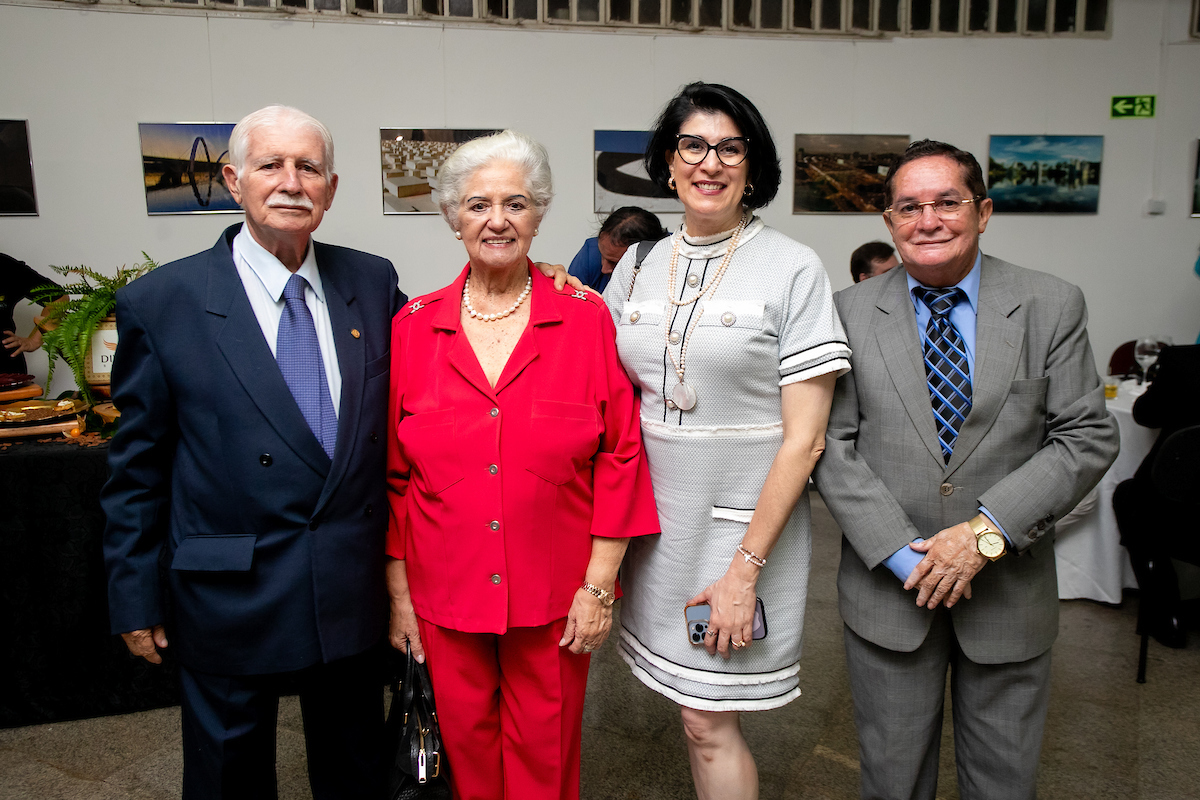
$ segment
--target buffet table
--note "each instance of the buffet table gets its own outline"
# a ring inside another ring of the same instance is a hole
[[[0,444],[0,487],[5,517],[0,529],[0,641],[0,727],[121,713],[178,703],[177,674],[170,660],[161,668],[130,656],[120,639],[109,634],[105,578],[101,544],[104,518],[97,498],[107,475],[107,444],[85,436],[79,440],[12,441]]]
[[[1137,587],[1127,552],[1120,544],[1118,528],[1112,506],[1112,495],[1119,483],[1132,477],[1157,437],[1158,431],[1138,425],[1132,418],[1132,406],[1138,390],[1134,381],[1121,384],[1117,397],[1105,403],[1119,424],[1121,446],[1118,458],[1093,491],[1075,510],[1056,525],[1055,551],[1060,599],[1089,599],[1112,604],[1122,603],[1122,589]]]

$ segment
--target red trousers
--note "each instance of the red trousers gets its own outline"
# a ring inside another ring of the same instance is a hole
[[[577,655],[557,645],[566,625],[566,618],[535,628],[513,628],[503,635],[466,633],[440,627],[421,619],[419,623],[449,765],[450,780],[456,800],[579,800],[582,717],[590,655]]]

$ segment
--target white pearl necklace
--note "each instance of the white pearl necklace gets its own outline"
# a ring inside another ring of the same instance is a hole
[[[698,293],[688,300],[675,300],[677,265],[683,233],[682,227],[673,238],[668,273],[668,301],[676,307],[692,305],[705,296],[713,296],[726,271],[743,232],[752,218],[752,214],[744,214],[735,228],[724,256],[709,284],[701,287]],[[701,306],[694,315],[686,330],[681,347],[678,362],[671,350],[670,330],[671,324],[671,315],[664,316],[664,334],[667,344],[666,350],[679,381],[671,393],[671,400],[678,408],[687,411],[695,406],[697,399],[696,389],[685,381],[687,348],[691,337],[705,309]]]
[[[525,287],[516,300],[508,309],[502,312],[490,314],[484,314],[476,311],[471,304],[469,293],[470,276],[468,275],[464,284],[462,305],[470,317],[485,322],[494,322],[507,317],[515,312],[529,295],[532,287],[532,274],[530,274]]]

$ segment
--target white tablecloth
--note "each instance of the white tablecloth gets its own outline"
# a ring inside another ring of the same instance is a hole
[[[1056,527],[1055,551],[1060,599],[1088,599],[1114,604],[1122,602],[1122,587],[1132,588],[1137,586],[1126,549],[1119,544],[1119,533],[1111,502],[1114,490],[1121,481],[1131,478],[1156,439],[1158,431],[1138,425],[1132,418],[1132,406],[1138,388],[1132,380],[1121,385],[1117,398],[1107,401],[1107,406],[1119,424],[1121,448],[1119,456],[1093,492],[1076,510],[1060,521]]]

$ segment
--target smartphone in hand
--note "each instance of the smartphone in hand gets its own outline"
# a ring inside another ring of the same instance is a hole
[[[685,619],[689,641],[694,645],[703,644],[705,635],[707,633],[711,610],[708,604],[685,607]],[[756,598],[755,611],[752,626],[752,640],[758,640],[765,638],[768,632],[765,617],[765,610],[761,597]]]

